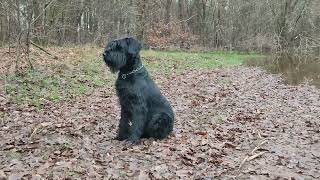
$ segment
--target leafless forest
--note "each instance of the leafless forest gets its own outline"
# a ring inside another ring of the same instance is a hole
[[[0,0],[0,179],[202,179],[320,179],[320,11],[320,0],[132,0]],[[140,144],[132,146],[128,142],[115,140],[121,112],[114,84],[118,75],[110,73],[101,56],[106,42],[124,36],[132,36],[142,42],[145,48],[140,53],[143,64],[172,106],[175,116],[173,134],[162,140],[142,139]]]
[[[61,46],[68,45],[94,43],[103,46],[107,40],[128,35],[135,37],[144,42],[146,47],[163,49],[172,47],[185,49],[200,48],[218,49],[222,50],[253,51],[266,53],[273,51],[282,51],[298,54],[319,54],[320,34],[320,1],[316,0],[196,0],[156,0],[152,1],[142,0],[31,0],[0,0],[0,45],[10,47],[21,46],[27,50],[31,44],[42,45],[57,45]]]

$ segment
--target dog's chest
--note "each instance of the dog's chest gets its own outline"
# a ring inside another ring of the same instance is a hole
[[[119,96],[131,93],[136,92],[137,86],[137,82],[134,80],[128,80],[130,79],[126,80],[118,79],[116,82],[116,87],[117,95]]]
[[[116,90],[118,97],[126,96],[128,95],[141,96],[145,96],[150,93],[145,93],[149,90],[149,85],[144,78],[138,77],[136,78],[132,78],[124,80],[119,78],[116,82]]]

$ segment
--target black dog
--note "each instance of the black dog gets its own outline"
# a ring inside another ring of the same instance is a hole
[[[116,89],[118,97],[120,101],[121,109],[121,116],[118,134],[116,138],[118,140],[127,140],[133,143],[139,142],[140,138],[147,138],[152,137],[158,139],[166,138],[173,131],[174,113],[168,101],[161,93],[157,86],[149,76],[140,59],[139,52],[141,49],[141,44],[132,38],[124,38],[115,40],[108,43],[103,54],[104,61],[113,73],[119,72],[117,81],[116,82]]]

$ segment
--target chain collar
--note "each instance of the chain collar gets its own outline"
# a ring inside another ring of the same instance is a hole
[[[129,75],[133,74],[141,70],[144,66],[142,64],[139,68],[135,69],[128,73],[124,74],[121,75],[122,80],[123,79],[126,79],[128,75]]]

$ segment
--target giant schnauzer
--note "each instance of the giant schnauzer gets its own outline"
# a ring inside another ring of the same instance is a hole
[[[158,139],[166,138],[173,131],[174,117],[173,111],[168,101],[161,93],[159,89],[147,72],[140,59],[139,51],[141,50],[141,44],[133,38],[129,37],[127,38],[117,39],[108,43],[103,54],[104,61],[113,73],[119,72],[116,82],[116,87],[117,95],[119,99],[121,108],[121,116],[118,134],[116,138],[118,140],[127,140],[133,143],[138,143],[141,138],[148,138],[152,137]]]

